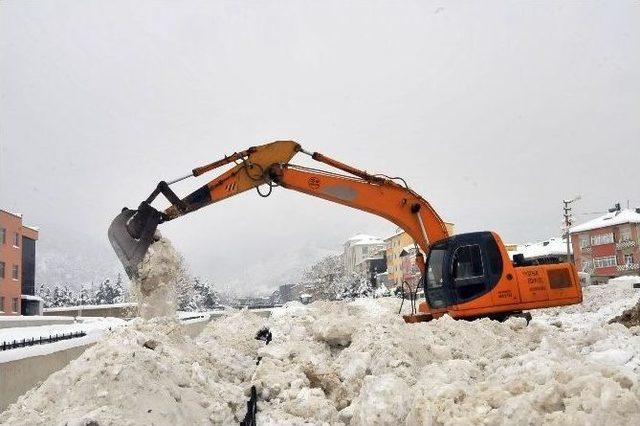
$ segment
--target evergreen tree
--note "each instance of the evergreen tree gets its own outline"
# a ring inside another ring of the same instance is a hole
[[[112,304],[121,302],[123,299],[123,292],[122,279],[119,273],[116,283],[112,284],[109,279],[104,280],[100,285],[97,290],[95,296],[95,304]]]
[[[220,306],[220,297],[219,295],[210,284],[208,281],[199,279],[197,276],[194,280],[194,289],[196,304],[198,310],[209,310],[214,309]]]
[[[73,306],[77,305],[77,298],[74,292],[70,289],[68,285],[64,284],[65,285],[57,285],[52,288],[50,294],[50,302],[48,307],[64,307]]]
[[[53,301],[51,288],[45,284],[43,282],[39,287],[37,292],[38,296],[42,298],[44,307],[47,308],[52,307]]]
[[[84,283],[81,287],[78,297],[78,304],[81,305],[91,305],[96,304],[95,296],[92,290],[86,287],[88,286],[84,285]]]

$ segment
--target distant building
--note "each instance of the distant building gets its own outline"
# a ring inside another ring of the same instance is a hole
[[[277,300],[273,300],[276,303],[282,304],[294,300],[294,284],[286,284],[284,285],[280,285],[277,291]]]
[[[394,287],[402,284],[402,263],[401,254],[403,247],[413,244],[413,240],[409,234],[403,230],[388,237],[384,240],[386,244],[387,271],[389,284],[393,285]]]
[[[517,254],[522,254],[525,259],[542,263],[565,262],[567,261],[567,250],[566,239],[558,237],[554,237],[544,241],[533,243],[529,243],[518,245],[511,244],[506,247],[509,255],[513,260],[513,256]],[[570,256],[571,254],[571,247],[570,249]]]
[[[422,275],[416,261],[416,255],[420,249],[416,249],[415,244],[404,246],[400,254],[402,278],[401,284],[406,283],[412,292],[420,285],[421,275]],[[405,285],[405,293],[408,289]]]
[[[35,295],[35,244],[38,237],[38,229],[22,224],[22,215],[0,210],[0,315],[37,315],[42,313],[42,300]]]
[[[386,247],[387,268],[388,276],[388,281],[396,286],[401,285],[403,280],[402,264],[401,253],[404,248],[415,243],[412,238],[406,231],[400,231],[384,239]],[[454,224],[445,222],[446,227],[449,235],[454,235],[455,231]]]
[[[619,204],[604,215],[579,225],[570,228],[574,257],[576,266],[579,271],[590,273],[596,282],[600,279],[604,280],[613,277],[623,275],[636,275],[640,273],[640,252],[639,248],[640,240],[640,209],[621,209]]]
[[[366,275],[369,279],[370,282],[373,287],[377,287],[377,282],[376,275],[386,272],[387,268],[386,252],[386,248],[383,247],[372,253],[356,265],[355,271],[362,275]]]
[[[359,234],[352,237],[347,240],[344,245],[343,258],[345,269],[347,272],[352,273],[357,271],[356,266],[362,262],[365,259],[370,257],[381,250],[384,250],[386,246],[384,241],[376,237],[363,234]]]

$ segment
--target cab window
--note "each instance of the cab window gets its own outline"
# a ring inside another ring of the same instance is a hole
[[[443,266],[446,249],[432,249],[429,254],[427,268],[427,276],[426,278],[427,288],[438,288],[443,286]]]
[[[456,248],[453,258],[453,266],[452,275],[455,281],[483,277],[484,275],[480,245],[467,245]]]

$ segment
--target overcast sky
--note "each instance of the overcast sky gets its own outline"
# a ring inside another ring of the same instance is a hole
[[[405,177],[458,231],[497,230],[507,242],[535,241],[560,234],[562,199],[581,194],[575,213],[602,211],[617,201],[639,205],[638,172],[640,157],[640,3],[628,1],[605,2],[507,1],[500,2],[344,1],[183,1],[1,1],[0,5],[0,207],[24,213],[25,222],[41,226],[39,250],[81,254],[88,246],[107,248],[106,229],[123,205],[135,207],[160,181],[185,174],[195,167],[249,146],[280,139],[294,139],[309,150],[318,151],[367,170]],[[395,225],[370,215],[279,188],[266,200],[251,191],[161,227],[182,251],[195,272],[248,291],[268,288],[282,280],[282,271],[324,251],[338,248],[347,237],[360,232],[384,236],[393,232]],[[177,192],[187,193],[209,180],[205,176],[176,186]],[[112,263],[116,256],[105,248],[98,261]],[[294,161],[309,166],[306,157]],[[577,215],[578,222],[593,217]]]

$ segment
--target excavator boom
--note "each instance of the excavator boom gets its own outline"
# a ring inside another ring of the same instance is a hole
[[[445,224],[429,203],[409,188],[381,175],[373,175],[337,161],[318,153],[305,152],[300,145],[292,141],[277,141],[272,143],[249,148],[193,170],[188,176],[168,182],[162,181],[145,201],[135,210],[124,209],[113,221],[108,232],[110,241],[129,276],[133,278],[137,273],[137,267],[153,240],[154,231],[159,224],[179,217],[211,204],[255,188],[265,197],[277,185],[381,216],[391,221],[408,232],[423,251],[427,250],[430,241],[436,241],[448,236]],[[170,189],[170,184],[192,176],[197,176],[229,164],[235,165],[195,191],[181,199]],[[347,173],[346,175],[292,165],[288,162],[299,152],[309,155],[315,160]],[[151,202],[161,193],[172,203],[163,213],[151,208]],[[259,189],[266,186],[263,192]]]

